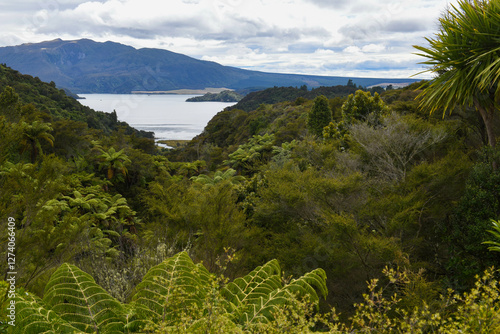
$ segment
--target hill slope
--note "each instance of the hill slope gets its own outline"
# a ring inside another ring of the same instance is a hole
[[[116,113],[106,113],[94,110],[81,104],[71,96],[68,96],[64,90],[56,88],[53,82],[49,83],[43,82],[38,78],[34,78],[29,75],[24,75],[17,71],[0,64],[0,93],[2,93],[6,87],[12,87],[14,91],[19,97],[21,104],[32,104],[41,111],[49,115],[53,120],[66,119],[87,123],[90,128],[102,130],[106,133],[116,130],[120,127],[124,127],[129,134],[135,133],[139,136],[152,138],[154,133],[136,130],[132,128],[125,122],[117,121],[116,117]]]
[[[240,69],[200,60],[166,50],[145,48],[139,49],[113,42],[100,43],[87,39],[68,41],[57,39],[52,41],[25,44],[0,48],[0,62],[23,73],[37,76],[44,81],[53,81],[60,87],[68,88],[76,93],[129,93],[133,91],[161,91],[188,88],[193,89],[202,89],[208,87],[224,87],[239,89],[251,87],[296,86],[306,85],[310,87],[345,85],[349,78],[305,75],[266,73]],[[384,83],[399,83],[416,81],[411,79],[350,78],[358,85],[369,86]]]

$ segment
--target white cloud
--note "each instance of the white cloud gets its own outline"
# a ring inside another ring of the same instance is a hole
[[[314,55],[321,56],[333,57],[336,53],[332,50],[326,49],[318,49],[314,51]]]
[[[381,44],[369,44],[364,46],[363,45],[362,50],[363,52],[372,53],[379,53],[386,50],[385,46]]]
[[[343,50],[344,53],[353,54],[359,54],[361,53],[361,49],[359,47],[355,46],[349,46],[344,49]]]
[[[431,36],[436,30],[436,20],[446,6],[448,0],[389,0],[382,2],[375,0],[277,0],[272,1],[214,0],[113,0],[88,1],[67,0],[20,0],[0,5],[0,29],[5,32],[0,38],[0,45],[10,45],[59,38],[68,39],[89,38],[99,41],[111,40],[136,47],[158,47],[202,59],[216,61],[226,65],[276,72],[339,75],[343,73],[377,76],[381,73],[407,76],[419,71],[418,58],[413,55],[412,45],[424,43],[423,36]],[[384,67],[383,59],[395,65],[394,71]]]

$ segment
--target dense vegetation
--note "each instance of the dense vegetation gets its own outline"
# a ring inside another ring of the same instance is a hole
[[[500,117],[496,111],[487,121],[468,104],[440,105],[431,114],[420,99],[436,92],[433,82],[416,83],[402,89],[364,91],[352,86],[321,88],[334,91],[347,90],[349,94],[330,96],[312,94],[305,88],[276,88],[250,95],[233,108],[219,112],[200,135],[183,148],[172,150],[158,149],[151,138],[143,138],[112,117],[83,107],[55,87],[2,66],[0,74],[0,241],[2,257],[15,253],[17,327],[7,327],[10,281],[0,282],[1,326],[17,333],[138,333],[283,333],[328,332],[332,333],[375,332],[416,333],[495,333],[500,331],[500,291],[498,266],[500,262],[500,178],[498,145],[492,145],[490,133],[500,131]],[[486,105],[498,105],[498,96],[486,94],[483,89],[497,91],[497,81],[486,88],[471,92]],[[260,96],[278,96],[278,101],[257,103]],[[287,100],[282,93],[301,91]],[[15,235],[15,247],[8,246],[11,235]],[[91,126],[88,117],[102,120]],[[2,273],[6,280],[8,269],[4,265]]]
[[[240,109],[249,112],[258,108],[262,104],[273,104],[281,102],[298,100],[298,102],[312,99],[321,95],[331,99],[335,97],[339,97],[346,96],[353,93],[358,89],[356,85],[351,82],[349,83],[351,84],[326,87],[324,86],[308,90],[307,86],[304,85],[299,88],[295,87],[276,87],[249,93],[237,104],[228,109]]]
[[[187,99],[186,102],[201,102],[205,101],[228,102],[237,102],[239,101],[244,97],[236,92],[228,90],[225,90],[219,93],[206,93],[206,94],[202,96],[198,96],[190,98]]]
[[[463,300],[437,302],[436,297],[448,288],[464,291],[473,287],[475,277],[500,260],[481,243],[490,239],[491,219],[498,219],[500,204],[498,185],[499,172],[492,168],[493,151],[482,149],[487,139],[481,119],[464,109],[443,118],[420,111],[414,98],[419,94],[420,83],[398,90],[389,90],[378,97],[367,91],[327,100],[326,110],[331,110],[331,121],[320,138],[310,133],[308,118],[317,101],[304,98],[273,104],[264,104],[250,112],[237,109],[221,111],[209,124],[203,133],[185,148],[171,151],[159,150],[150,139],[127,134],[124,127],[104,131],[90,128],[86,123],[51,115],[30,104],[25,104],[9,86],[3,87],[2,103],[0,215],[16,219],[18,287],[34,293],[27,299],[20,298],[18,306],[44,313],[55,307],[41,302],[35,295],[46,299],[48,286],[60,270],[83,270],[93,277],[85,280],[102,287],[112,304],[129,312],[148,269],[184,251],[215,275],[210,280],[223,288],[228,282],[275,258],[286,276],[300,277],[318,268],[325,270],[328,295],[319,301],[321,313],[335,306],[339,321],[320,319],[297,326],[324,328],[334,324],[361,328],[361,318],[370,316],[363,307],[375,301],[363,300],[367,279],[377,278],[390,284],[383,295],[376,297],[383,307],[397,308],[402,313],[386,314],[400,320],[403,313],[416,317],[414,306],[427,307],[429,312],[447,313]],[[267,326],[290,326],[298,308],[289,302],[274,309],[293,318],[270,317]],[[196,317],[185,313],[172,323],[156,322],[150,330],[169,331],[170,326],[177,328],[190,317],[192,324],[207,320],[203,312]],[[387,264],[405,278],[396,284],[382,274]],[[221,315],[230,311],[218,308],[218,326],[241,326]],[[225,297],[221,291],[204,297],[215,303]],[[314,314],[304,301],[297,300],[301,313]],[[389,299],[378,299],[397,292],[398,302],[389,307]],[[56,326],[75,326],[67,318]],[[52,87],[35,80],[36,85]],[[1,251],[7,252],[5,239]]]

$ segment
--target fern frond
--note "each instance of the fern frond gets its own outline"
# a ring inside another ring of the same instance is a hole
[[[318,302],[319,298],[316,289],[317,289],[324,299],[327,297],[328,291],[326,284],[326,274],[324,270],[319,268],[305,274],[301,277],[290,282],[284,289],[289,291],[294,294],[300,297],[308,296],[311,302]]]
[[[28,293],[18,293],[16,296],[16,327],[13,327],[13,332],[17,334],[60,334],[73,334],[82,333],[81,331],[74,327],[64,320],[59,317],[56,313],[45,306],[42,301],[37,297]]]
[[[319,299],[316,288],[322,296],[326,297],[327,293],[326,280],[326,274],[324,270],[318,269],[312,271],[284,286],[281,281],[281,270],[277,260],[273,260],[262,266],[257,268],[249,274],[242,278],[238,278],[224,287],[222,293],[227,302],[226,309],[231,315],[234,321],[247,326],[262,322],[268,322],[274,320],[274,314],[279,311],[281,307],[298,297],[308,297],[311,302],[317,303]]]
[[[306,274],[299,278],[292,281],[284,287],[271,292],[266,298],[261,297],[256,300],[251,298],[240,320],[247,327],[260,322],[268,322],[274,320],[275,314],[286,304],[292,303],[299,298],[308,298],[309,302],[318,303],[319,299],[316,289],[320,292],[323,297],[327,297],[326,274],[324,270],[318,268]]]
[[[124,317],[125,321],[124,328],[124,333],[139,333],[141,329],[144,325],[146,321],[144,321],[138,317],[137,309],[135,303],[132,303],[124,305]]]
[[[268,296],[256,298],[249,301],[240,317],[239,322],[247,327],[259,323],[264,323],[274,320],[274,314],[279,311],[282,306],[292,299],[288,290],[278,289],[271,292]]]
[[[242,278],[237,278],[232,282],[228,283],[225,288],[223,288],[222,293],[226,300],[237,307],[245,303],[250,299],[257,298],[263,295],[267,295],[275,289],[281,287],[280,277],[281,269],[277,260],[272,260],[261,266],[259,266],[247,275]]]
[[[259,266],[247,275],[242,278],[236,278],[233,282],[229,283],[223,288],[222,293],[227,302],[226,307],[227,312],[230,313],[235,321],[243,322],[247,322],[248,312],[252,312],[250,309],[268,299],[273,292],[282,288],[281,277],[281,269],[277,260],[272,260],[262,266]]]
[[[96,284],[92,277],[75,266],[65,263],[58,268],[51,277],[45,288],[43,301],[47,305],[63,319],[68,322],[73,326],[86,333],[123,333],[124,324],[123,307],[119,302],[108,294],[103,288]]]
[[[206,268],[201,264],[195,265],[186,252],[181,252],[172,257],[167,259],[160,264],[150,269],[144,277],[142,282],[136,288],[136,293],[132,299],[136,307],[139,319],[143,319],[144,323],[151,321],[156,323],[163,322],[168,325],[178,320],[181,312],[192,307],[202,307],[203,302],[209,288],[209,279],[210,275]]]

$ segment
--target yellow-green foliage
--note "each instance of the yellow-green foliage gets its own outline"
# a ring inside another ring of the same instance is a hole
[[[406,270],[384,269],[385,278],[371,280],[362,302],[355,305],[355,313],[345,322],[340,321],[335,309],[328,313],[318,314],[319,295],[326,296],[326,277],[323,270],[317,269],[297,279],[286,280],[282,277],[280,265],[274,260],[258,267],[247,275],[231,282],[222,275],[217,276],[209,273],[201,263],[195,265],[186,252],[181,252],[149,270],[142,283],[138,285],[131,303],[121,304],[95,283],[91,276],[72,265],[64,264],[53,274],[47,286],[43,300],[21,290],[16,294],[17,316],[16,327],[11,327],[13,333],[211,333],[379,333],[498,333],[500,329],[500,286],[497,272],[492,269],[487,270],[482,277],[478,277],[474,288],[464,294],[457,294],[451,290],[440,296],[425,279],[421,271],[416,273]],[[232,255],[227,253],[228,261],[232,260]]]
[[[246,331],[274,321],[283,307],[290,307],[299,298],[307,298],[316,306],[320,300],[316,288],[324,298],[326,294],[326,275],[322,269],[317,269],[289,282],[283,282],[281,275],[281,268],[276,260],[271,261],[248,274],[229,283],[223,278],[210,274],[202,264],[194,264],[186,252],[181,252],[150,269],[138,286],[130,304],[124,305],[109,295],[104,289],[97,285],[92,277],[75,266],[66,263],[60,266],[51,277],[45,289],[43,300],[28,293],[17,292],[16,303],[18,312],[16,325],[13,329],[14,333],[136,333],[153,330],[163,333],[201,332],[205,333]]]
[[[75,266],[64,264],[53,274],[47,286],[43,300],[19,289],[16,295],[16,327],[11,327],[13,333],[200,333],[351,333],[498,333],[500,329],[500,286],[497,272],[492,269],[487,270],[482,277],[478,277],[474,288],[464,294],[457,294],[451,290],[439,296],[432,284],[425,281],[422,271],[416,273],[406,270],[384,269],[385,278],[371,280],[362,302],[355,305],[355,312],[346,322],[341,322],[334,308],[330,313],[318,313],[319,292],[323,297],[327,294],[324,270],[317,269],[297,279],[287,280],[283,279],[278,261],[274,260],[258,267],[247,275],[231,282],[222,275],[217,276],[209,273],[202,264],[194,264],[186,252],[181,252],[149,270],[142,283],[137,287],[132,303],[122,304],[113,298],[88,275]],[[0,290],[3,296],[6,285],[3,281]],[[233,258],[229,253],[228,262]]]
[[[439,333],[451,334],[460,333],[498,333],[500,329],[500,286],[493,270],[487,270],[482,277],[478,277],[474,288],[469,292],[459,295],[450,290],[440,299],[438,307],[430,305],[424,301],[419,305],[409,309],[399,306],[405,298],[404,294],[399,295],[395,293],[389,297],[384,297],[384,289],[378,286],[379,280],[372,280],[369,285],[369,292],[363,296],[364,301],[356,306],[356,313],[351,319],[352,323],[349,328],[349,332],[354,331],[358,333]],[[385,273],[390,283],[400,285],[404,288],[413,283],[407,272],[399,273],[393,270],[386,269]]]

